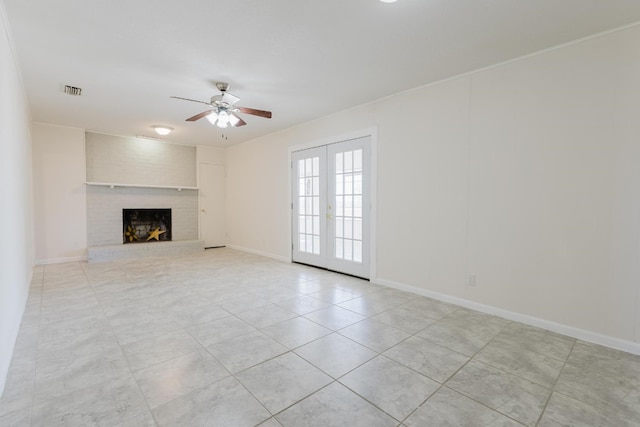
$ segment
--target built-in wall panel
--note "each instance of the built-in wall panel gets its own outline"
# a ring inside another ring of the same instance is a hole
[[[638,114],[640,106],[640,26],[634,26],[391,97],[227,149],[228,188],[227,217],[230,244],[286,259],[290,257],[288,147],[366,128],[377,127],[377,244],[375,281],[437,297],[640,353],[640,147]]]
[[[32,177],[30,123],[29,111],[8,28],[4,4],[0,2],[0,179],[2,183],[0,187],[0,198],[2,205],[0,212],[0,293],[0,393],[5,403],[19,400],[29,373],[16,367],[10,373],[9,368],[21,321],[28,300],[33,262],[33,231]],[[29,303],[36,310],[40,309],[37,293]],[[23,360],[24,366],[32,362],[35,366],[35,360]],[[10,403],[3,406],[11,407]]]

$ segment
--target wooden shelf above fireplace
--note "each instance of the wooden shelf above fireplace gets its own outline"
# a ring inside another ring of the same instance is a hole
[[[86,185],[97,186],[104,186],[112,188],[119,187],[147,188],[164,189],[174,189],[178,191],[187,190],[199,190],[199,187],[179,186],[170,186],[156,185],[134,184],[113,183],[99,182],[85,182]]]

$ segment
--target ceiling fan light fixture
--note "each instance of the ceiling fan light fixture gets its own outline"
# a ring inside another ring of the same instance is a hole
[[[199,120],[205,118],[214,126],[221,128],[226,128],[230,125],[233,127],[240,127],[247,124],[241,117],[235,113],[239,112],[269,119],[273,118],[270,111],[256,109],[252,108],[235,106],[236,102],[238,102],[239,98],[225,91],[229,88],[229,83],[219,82],[215,84],[221,93],[211,97],[209,102],[188,98],[173,96],[171,98],[209,105],[209,109],[186,119],[187,122],[194,122]]]
[[[226,111],[223,110],[218,113],[218,117],[217,126],[221,128],[226,128],[228,125],[230,120],[229,115]]]
[[[152,127],[157,134],[163,136],[169,135],[172,132],[173,128],[167,126],[159,125],[157,125],[152,126]]]
[[[205,116],[208,121],[213,125],[215,125],[217,120],[218,120],[218,115],[216,111],[211,111],[211,113]]]

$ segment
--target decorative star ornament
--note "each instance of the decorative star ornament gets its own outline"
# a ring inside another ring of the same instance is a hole
[[[159,241],[159,235],[165,233],[165,230],[161,231],[160,230],[159,228],[156,228],[154,231],[150,232],[149,236],[146,241],[150,241],[152,239]]]
[[[125,233],[125,239],[128,239],[130,243],[131,242],[134,240],[138,240],[137,231],[138,230],[134,228],[129,225],[127,228],[127,230]]]

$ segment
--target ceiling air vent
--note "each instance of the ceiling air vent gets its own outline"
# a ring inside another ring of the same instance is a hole
[[[80,96],[82,91],[82,89],[81,88],[67,85],[65,85],[64,89],[64,93],[74,96]]]

